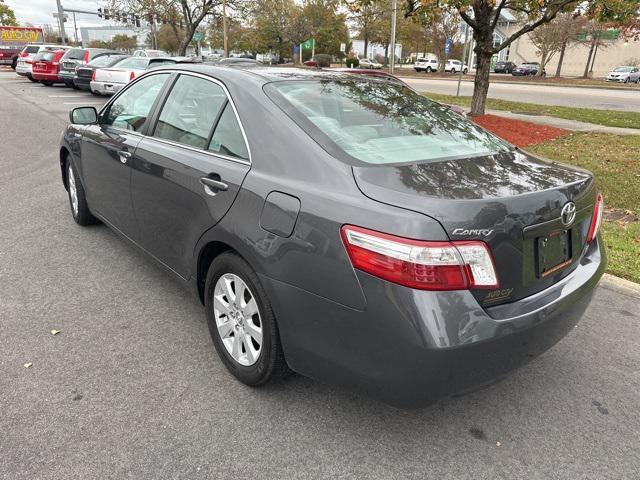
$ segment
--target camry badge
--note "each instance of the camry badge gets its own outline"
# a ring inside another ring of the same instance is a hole
[[[573,202],[569,202],[564,205],[561,211],[560,219],[565,226],[570,226],[575,219],[576,215],[576,206]]]
[[[453,235],[476,236],[489,236],[493,233],[494,229],[470,229],[456,228],[452,233]]]

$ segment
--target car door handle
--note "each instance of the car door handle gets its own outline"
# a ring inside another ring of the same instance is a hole
[[[217,192],[222,191],[228,190],[228,184],[219,180],[213,179],[209,177],[203,177],[199,180],[204,186],[206,193],[212,196],[215,196]]]
[[[132,155],[130,152],[124,151],[119,151],[118,154],[120,161],[122,164],[126,164],[129,159],[130,159]]]

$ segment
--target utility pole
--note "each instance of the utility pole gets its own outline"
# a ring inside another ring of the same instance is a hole
[[[76,14],[75,12],[71,12],[73,13],[74,31],[75,39],[76,44],[79,44],[78,35],[77,25],[76,20]]]
[[[57,3],[58,17],[59,26],[61,38],[61,43],[66,46],[66,39],[64,23],[64,10],[61,4],[61,0],[56,0]]]
[[[226,5],[226,0],[222,0],[222,4],[223,26],[223,39],[224,57],[227,58],[228,56],[228,35],[227,28]]]
[[[462,58],[462,66],[460,70],[458,79],[456,95],[457,97],[460,96],[461,83],[464,67],[466,60],[468,44],[468,23],[464,22],[465,27],[464,46]]]
[[[392,0],[392,12],[391,27],[391,31],[390,52],[389,67],[390,73],[394,74],[395,60],[396,36],[397,10],[397,0]]]

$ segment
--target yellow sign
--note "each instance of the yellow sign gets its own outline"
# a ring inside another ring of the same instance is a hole
[[[5,28],[1,30],[1,40],[11,42],[34,42],[38,41],[38,31],[23,29],[7,29]]]

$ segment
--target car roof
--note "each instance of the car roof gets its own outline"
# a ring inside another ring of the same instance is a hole
[[[313,68],[279,67],[245,64],[241,65],[227,64],[216,65],[206,64],[175,64],[162,67],[162,70],[168,70],[185,71],[214,76],[220,80],[239,81],[243,79],[262,84],[278,81],[297,80],[304,80],[353,79],[355,75],[360,79],[373,82],[388,81],[386,77],[370,75],[364,75],[342,71],[322,70]]]

